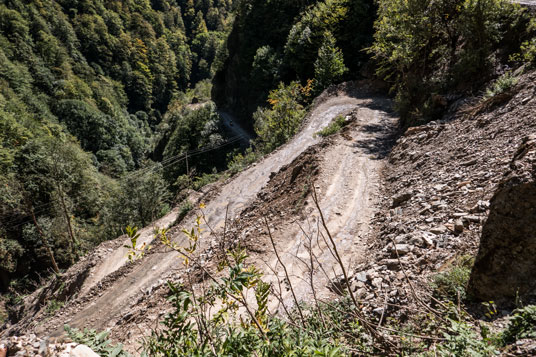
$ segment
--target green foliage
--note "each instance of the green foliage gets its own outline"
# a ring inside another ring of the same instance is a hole
[[[463,91],[477,88],[488,80],[493,73],[494,51],[499,47],[520,18],[520,11],[518,6],[504,0],[469,0],[461,3],[445,0],[433,2],[426,0],[386,0],[379,3],[379,17],[375,24],[375,41],[370,50],[378,64],[378,74],[392,83],[396,93],[399,110],[404,120],[409,124],[436,117],[445,109],[443,104],[434,100],[434,95],[451,91]]]
[[[470,256],[461,256],[453,264],[444,271],[434,276],[433,279],[432,286],[437,297],[443,299],[455,302],[459,301],[464,301],[467,297],[466,289],[474,259]]]
[[[326,88],[331,84],[341,80],[343,76],[348,70],[344,63],[342,52],[335,46],[335,39],[329,31],[324,34],[325,39],[318,51],[318,57],[314,64],[315,82],[315,86],[318,92],[319,92]]]
[[[340,72],[346,67],[355,75],[368,58],[367,53],[361,51],[372,43],[373,25],[375,17],[375,6],[372,0],[316,0],[294,1],[272,0],[246,0],[239,3],[236,13],[236,20],[227,42],[229,58],[215,75],[214,82],[213,97],[218,105],[228,107],[241,121],[249,123],[253,112],[264,103],[270,92],[282,81],[287,84],[294,80],[303,84],[315,77],[315,62],[318,62],[316,69],[322,81],[321,86],[326,86],[341,79]],[[319,61],[319,51],[325,42],[325,35],[328,32],[332,34],[334,42],[332,46],[333,51],[322,51],[322,57]]]
[[[171,108],[163,121],[168,126],[166,130],[162,132],[160,141],[157,146],[157,151],[162,151],[162,159],[164,163],[174,161],[174,165],[166,165],[164,176],[168,182],[174,183],[179,176],[186,174],[193,176],[197,173],[201,177],[203,173],[210,172],[215,166],[222,169],[225,165],[225,149],[214,151],[205,151],[213,147],[221,146],[225,142],[221,127],[221,119],[213,102],[203,103],[199,108],[191,109],[178,105],[177,108]],[[186,155],[188,152],[188,160]]]
[[[88,346],[96,353],[100,356],[105,357],[128,357],[129,355],[123,348],[123,344],[118,344],[114,346],[108,338],[109,334],[107,331],[99,332],[95,330],[86,328],[82,331],[76,328],[72,328],[68,325],[64,325],[65,332],[74,342]]]
[[[251,164],[257,161],[261,156],[261,155],[258,151],[254,151],[252,147],[248,147],[244,153],[238,152],[238,151],[228,154],[227,164],[229,172],[232,176],[236,174],[243,170]]]
[[[449,326],[444,334],[446,341],[437,346],[436,355],[443,356],[494,356],[499,355],[499,351],[491,339],[487,337],[484,330],[482,330],[480,336],[465,322],[449,319],[451,325]]]
[[[47,302],[47,304],[45,310],[48,315],[52,315],[63,307],[64,303],[63,301],[59,301],[54,299],[52,299]]]
[[[174,225],[175,225],[181,222],[184,217],[193,209],[193,204],[187,199],[180,204],[179,209],[178,215]]]
[[[52,262],[42,242],[48,243],[61,268],[67,267],[81,254],[103,240],[115,237],[126,224],[141,225],[169,210],[166,183],[155,175],[136,174],[137,180],[132,178],[131,173],[147,166],[147,157],[162,159],[163,148],[152,154],[156,139],[155,134],[169,106],[185,91],[203,101],[210,99],[210,79],[225,55],[224,42],[232,20],[232,0],[195,2],[159,0],[155,1],[98,1],[45,0],[34,2],[16,1],[0,2],[0,228],[1,234],[0,249],[2,288],[12,278],[28,276],[29,281],[45,276]],[[218,161],[225,166],[225,152],[219,157],[204,156],[198,175]],[[213,138],[219,128],[210,127],[202,133]],[[43,235],[32,221],[32,209],[38,225],[43,224]],[[142,189],[141,193],[134,192],[138,183]]]
[[[17,240],[7,239],[0,237],[0,268],[8,272],[15,272],[17,268],[18,261],[23,255],[24,249]]]
[[[511,72],[507,72],[496,80],[486,91],[485,98],[490,98],[500,94],[505,93],[511,90],[517,83],[519,79],[517,77],[513,76]]]
[[[322,137],[326,137],[334,134],[338,132],[345,126],[348,124],[345,117],[341,115],[339,115],[327,126],[324,129],[314,134]]]
[[[161,164],[155,164],[144,169],[128,174],[121,179],[104,208],[102,219],[103,224],[112,232],[108,234],[118,234],[125,225],[140,225],[144,227],[154,220],[160,217],[170,198],[168,187],[162,176]]]
[[[268,153],[289,140],[297,131],[306,112],[302,103],[308,94],[298,82],[293,82],[286,86],[281,82],[277,88],[269,93],[268,101],[271,105],[271,109],[260,108],[255,112],[253,116],[255,123],[255,130],[258,136],[258,142],[263,152]]]
[[[530,305],[523,308],[515,310],[509,321],[508,325],[505,330],[501,333],[500,338],[504,345],[511,344],[518,340],[528,338],[532,339],[536,338],[536,305]]]

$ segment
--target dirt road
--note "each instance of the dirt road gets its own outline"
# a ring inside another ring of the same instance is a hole
[[[360,246],[354,237],[361,232],[360,223],[365,224],[371,213],[371,206],[367,204],[367,197],[372,197],[373,188],[376,183],[378,165],[374,163],[374,154],[359,146],[361,140],[374,140],[381,135],[373,130],[360,136],[359,132],[364,129],[369,121],[379,125],[392,125],[392,121],[384,123],[380,122],[385,116],[382,110],[372,108],[378,100],[341,94],[326,99],[315,107],[307,118],[300,132],[291,141],[256,164],[239,174],[222,187],[219,194],[206,204],[205,213],[211,227],[217,230],[223,228],[226,209],[228,205],[229,218],[233,218],[254,201],[257,195],[268,182],[272,173],[276,173],[285,165],[291,162],[309,147],[321,141],[314,134],[326,125],[339,114],[346,114],[357,108],[362,108],[360,120],[364,125],[356,131],[354,139],[344,144],[343,151],[333,147],[326,154],[322,177],[318,183],[319,193],[333,232],[343,244],[345,253],[350,257],[352,251]],[[58,334],[65,323],[79,328],[87,326],[99,330],[113,327],[128,313],[130,308],[138,299],[156,286],[162,285],[179,262],[175,252],[156,252],[147,256],[133,267],[128,267],[124,249],[118,249],[92,269],[92,275],[85,281],[77,298],[71,302],[57,315],[45,325],[33,328],[39,334],[49,334],[55,327]],[[285,250],[291,258],[294,253],[292,249],[300,244],[302,238],[296,235],[296,240],[289,243]],[[157,224],[164,226],[173,221],[176,213],[172,212]],[[153,239],[148,228],[140,243]],[[193,221],[186,219],[182,226],[189,228],[193,226]],[[175,239],[180,242],[184,235],[179,233]],[[318,256],[322,254],[323,246],[319,245]],[[111,284],[108,277],[117,275]],[[300,268],[296,267],[295,274],[300,275]],[[290,257],[287,263],[295,264]],[[303,296],[307,295],[305,286]],[[111,274],[118,271],[122,274]]]
[[[395,119],[383,111],[360,106],[352,115],[356,121],[321,154],[320,173],[314,183],[321,210],[339,253],[347,270],[364,260],[366,253],[366,239],[369,232],[370,222],[374,214],[379,192],[379,172],[383,164],[385,145],[395,126]],[[320,299],[326,299],[334,295],[330,288],[333,280],[342,275],[342,271],[335,257],[332,245],[324,228],[312,197],[306,203],[307,208],[306,217],[290,223],[272,233],[282,262],[290,273],[290,280],[299,301],[311,301],[315,294]],[[276,271],[280,280],[285,278],[281,264],[273,254],[266,262],[270,267],[269,272]],[[295,306],[290,289],[282,292],[283,302],[289,307]],[[272,303],[272,310],[281,310],[281,301],[275,299]],[[269,273],[268,278],[273,282],[277,281],[274,273]]]

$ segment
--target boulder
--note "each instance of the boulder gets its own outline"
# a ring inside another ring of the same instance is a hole
[[[70,356],[73,357],[99,357],[99,355],[97,354],[87,346],[85,345],[79,345],[71,351]]]
[[[536,294],[536,280],[533,275],[536,270],[536,135],[531,135],[523,140],[510,164],[510,168],[501,181],[490,203],[490,210],[488,218],[483,227],[480,245],[468,286],[469,294],[477,299],[487,301],[501,299],[511,299],[517,296],[526,298]]]

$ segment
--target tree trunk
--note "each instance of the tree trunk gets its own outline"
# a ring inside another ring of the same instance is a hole
[[[71,220],[68,213],[64,198],[63,192],[61,188],[61,185],[57,184],[58,190],[60,196],[60,200],[62,207],[63,212],[67,225],[71,243],[71,252],[72,254],[71,259],[71,263],[74,264],[74,259],[77,255],[76,250],[76,246],[77,242],[74,235],[71,223]]]
[[[34,211],[32,206],[30,203],[29,207],[33,222],[41,238],[42,242],[44,246],[47,251],[52,263],[53,269],[55,273],[59,275],[60,271],[55,260],[52,249],[50,247],[47,241],[43,231],[41,229],[36,219]]]

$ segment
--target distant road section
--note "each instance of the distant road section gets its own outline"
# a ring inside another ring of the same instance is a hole
[[[513,0],[512,2],[520,4],[522,6],[530,8],[532,11],[536,11],[536,0]]]

